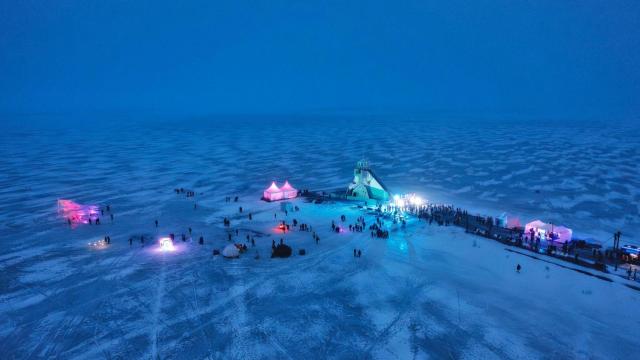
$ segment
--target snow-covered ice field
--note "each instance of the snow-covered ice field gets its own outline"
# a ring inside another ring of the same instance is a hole
[[[387,185],[397,192],[416,192],[433,201],[445,202],[494,215],[506,211],[519,215],[524,222],[536,218],[570,226],[579,237],[592,237],[606,242],[615,229],[623,231],[623,243],[639,243],[640,219],[640,125],[596,122],[559,125],[545,122],[514,123],[441,121],[430,123],[368,119],[282,119],[275,117],[255,121],[232,119],[203,125],[201,120],[144,123],[120,121],[115,126],[100,118],[87,118],[75,127],[63,122],[42,127],[23,123],[0,125],[0,350],[3,358],[240,358],[399,358],[607,358],[635,359],[640,342],[640,292],[625,286],[623,279],[609,282],[504,250],[501,244],[469,235],[457,228],[410,223],[406,229],[393,230],[388,240],[372,239],[366,233],[330,233],[330,223],[344,213],[352,224],[360,211],[346,204],[311,205],[298,200],[301,211],[288,216],[310,224],[322,237],[316,246],[310,233],[293,231],[283,236],[297,254],[289,259],[269,259],[271,239],[279,240],[273,215],[280,207],[257,200],[271,180],[290,180],[296,188],[323,189],[343,188],[351,180],[353,164],[364,155]],[[102,224],[71,229],[56,214],[57,198],[113,206],[114,222],[105,217]],[[210,254],[228,243],[222,217],[232,216],[232,229],[239,229],[238,242],[251,232],[258,245],[234,261]],[[129,236],[143,234],[154,236],[187,233],[193,227],[194,242],[178,243],[177,251],[165,254],[150,244],[129,246]],[[177,186],[195,190],[198,209],[193,210],[193,200],[172,192]],[[106,249],[91,249],[86,243],[110,235],[113,243]],[[256,215],[252,221],[237,213],[237,205]],[[240,203],[225,203],[224,196],[240,196]],[[362,258],[353,258],[353,248],[363,249]],[[307,256],[297,256],[299,247],[307,249]],[[202,247],[195,242],[201,234],[206,240]],[[524,272],[513,271],[519,262]]]

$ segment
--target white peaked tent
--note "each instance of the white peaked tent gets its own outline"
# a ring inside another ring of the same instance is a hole
[[[233,244],[229,244],[223,249],[222,254],[224,257],[229,258],[238,258],[240,253],[238,248]]]
[[[274,201],[281,200],[284,198],[284,194],[282,190],[278,188],[274,181],[263,193],[263,199],[267,201]]]
[[[284,185],[279,189],[283,192],[283,198],[286,199],[291,199],[296,197],[298,193],[298,190],[292,187],[288,182],[289,181],[285,181]]]

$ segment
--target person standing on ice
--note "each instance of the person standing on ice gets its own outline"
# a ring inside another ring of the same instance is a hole
[[[157,229],[158,225],[158,221],[156,218],[155,222],[155,226]]]
[[[357,253],[358,254],[357,257],[361,257],[361,250],[359,249]]]
[[[520,273],[521,269],[521,265],[519,264],[517,264],[516,271],[518,273]]]
[[[353,251],[354,258],[355,257],[357,256],[357,252],[355,248]]]

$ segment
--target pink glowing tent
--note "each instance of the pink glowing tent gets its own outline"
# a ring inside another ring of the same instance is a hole
[[[281,200],[284,198],[284,194],[282,190],[278,188],[274,181],[263,193],[263,199],[267,201],[274,201]]]
[[[58,202],[58,212],[60,215],[74,223],[88,223],[89,219],[93,220],[97,218],[99,213],[99,208],[95,205],[84,205],[76,203],[70,200],[60,199]]]
[[[536,236],[540,236],[542,240],[557,242],[563,243],[571,241],[572,237],[572,230],[568,228],[561,226],[556,226],[552,224],[548,224],[543,222],[539,220],[535,220],[525,225],[525,236],[529,237],[532,229]]]
[[[283,198],[287,199],[291,199],[297,197],[298,191],[298,190],[292,187],[288,182],[289,181],[285,181],[285,183],[280,189],[283,193]]]

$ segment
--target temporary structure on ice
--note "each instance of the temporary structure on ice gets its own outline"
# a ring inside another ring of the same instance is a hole
[[[239,257],[240,253],[238,247],[234,245],[236,244],[229,244],[222,250],[222,255],[227,258],[235,258]]]
[[[274,181],[263,193],[263,200],[270,201],[277,201],[279,200],[296,198],[298,194],[298,189],[293,188],[286,180],[284,184],[280,189]]]
[[[283,193],[273,181],[272,183],[263,193],[263,199],[267,201],[273,201],[282,200],[283,198]]]
[[[526,224],[524,235],[531,240],[532,233],[536,237],[540,237],[540,240],[547,241],[563,243],[571,241],[572,237],[572,230],[568,228],[561,226],[556,226],[552,224],[545,223],[539,220],[536,220]]]
[[[284,185],[279,189],[283,192],[283,198],[286,199],[291,199],[296,197],[298,193],[298,190],[294,188],[290,185],[288,181],[285,181]]]
[[[390,198],[388,189],[386,187],[369,166],[369,163],[365,160],[360,160],[357,164],[354,170],[354,179],[349,185],[347,191],[347,199],[356,200],[361,200],[386,201]]]

